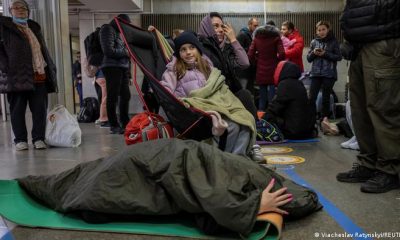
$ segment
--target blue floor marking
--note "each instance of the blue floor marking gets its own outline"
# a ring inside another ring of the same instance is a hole
[[[14,239],[11,233],[5,224],[4,221],[0,215],[0,240],[14,240]]]
[[[320,202],[323,206],[325,211],[345,230],[348,234],[352,234],[353,239],[360,240],[372,240],[372,238],[367,237],[366,238],[367,234],[348,217],[339,209],[332,203],[327,199],[320,193],[313,188],[292,169],[283,169],[284,174],[285,173],[296,183],[314,190],[317,194]]]

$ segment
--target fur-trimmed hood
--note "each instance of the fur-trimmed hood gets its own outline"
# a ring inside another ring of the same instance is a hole
[[[278,29],[274,26],[270,25],[262,25],[264,26],[257,27],[253,34],[253,38],[256,37],[263,37],[261,36],[270,37],[280,37],[280,33]]]

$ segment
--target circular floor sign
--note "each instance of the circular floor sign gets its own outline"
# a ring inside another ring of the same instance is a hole
[[[268,164],[296,164],[301,163],[305,161],[305,159],[301,157],[288,155],[271,155],[269,156],[264,156]]]
[[[262,147],[261,152],[264,154],[275,154],[288,153],[293,151],[293,149],[288,147]]]

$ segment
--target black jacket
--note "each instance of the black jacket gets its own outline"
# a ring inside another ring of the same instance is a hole
[[[400,0],[347,0],[343,14],[340,20],[342,30],[343,30],[345,39],[353,44],[360,43],[367,43],[387,39],[400,37]]]
[[[33,68],[31,47],[28,40],[12,21],[12,18],[0,16],[0,93],[28,91],[34,90],[34,72]],[[47,92],[57,92],[56,67],[51,58],[42,35],[40,25],[32,20],[28,20],[28,25],[39,41],[44,59],[47,64],[45,68],[46,76],[46,82]]]
[[[202,35],[199,39],[203,47],[206,56],[210,58],[215,68],[218,68],[226,78],[226,83],[231,91],[235,93],[242,89],[241,85],[238,78],[237,72],[240,68],[236,63],[234,50],[231,44],[226,43],[223,49],[220,49],[218,44],[213,37],[202,37]]]
[[[331,30],[326,37],[322,39],[318,37],[312,40],[310,48],[307,57],[308,62],[312,62],[311,77],[323,77],[332,78],[337,80],[337,61],[341,61],[342,57],[340,50],[339,43],[333,35]],[[321,57],[314,54],[314,49],[320,48],[325,50],[325,54]]]
[[[124,43],[120,36],[120,33],[116,29],[116,25],[113,19],[110,24],[106,24],[101,27],[100,34],[100,42],[102,50],[104,54],[103,61],[101,67],[114,67],[129,68],[129,57]]]
[[[315,113],[315,105],[310,104],[305,87],[302,82],[298,80],[301,75],[301,70],[296,64],[289,62],[280,62],[276,70],[278,73],[274,75],[279,76],[279,82],[276,95],[269,105],[266,113],[264,119],[277,125],[287,139],[302,139],[314,137],[314,127],[316,118]]]

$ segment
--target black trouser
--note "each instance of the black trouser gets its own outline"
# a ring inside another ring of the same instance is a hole
[[[27,142],[27,131],[25,119],[25,116],[27,104],[29,104],[30,111],[32,112],[32,141],[33,143],[39,140],[45,141],[46,120],[48,101],[47,90],[45,84],[35,84],[35,90],[31,91],[17,92],[8,93],[7,98],[10,106],[10,110],[12,129],[15,135],[14,142],[16,143],[23,142]]]
[[[103,67],[102,70],[104,74],[106,79],[107,97],[107,110],[108,120],[111,127],[116,127],[121,126],[123,129],[129,121],[129,117],[128,113],[129,109],[129,101],[131,96],[129,88],[129,84],[128,69],[119,67]],[[116,105],[118,100],[118,96],[120,97],[119,102],[119,118],[120,124],[118,123],[116,111]]]
[[[257,113],[257,109],[254,103],[254,99],[252,94],[251,94],[249,90],[245,89],[241,89],[234,94],[241,102],[244,106],[246,110],[247,110],[252,114],[256,121],[257,118],[258,120]]]
[[[325,117],[329,117],[330,113],[330,95],[332,92],[333,87],[335,83],[335,79],[333,78],[319,77],[312,77],[312,79],[310,89],[310,99],[314,105],[316,107],[315,103],[319,92],[322,86],[322,105],[321,120]]]

